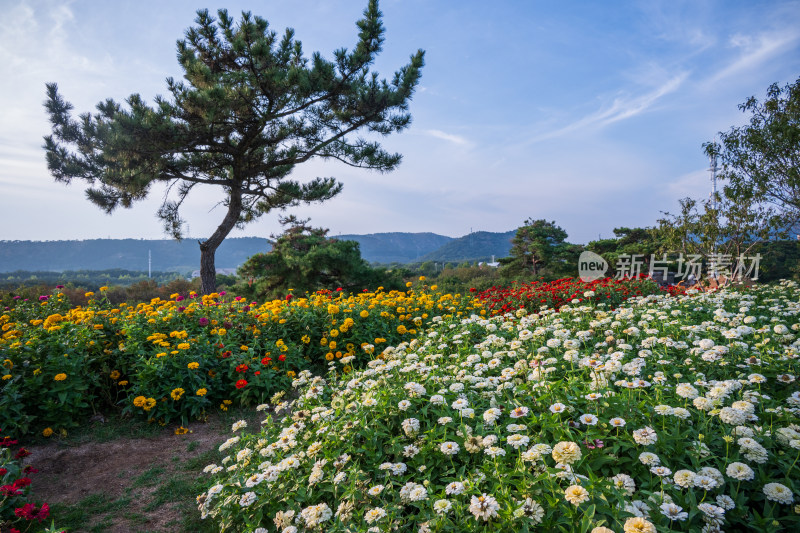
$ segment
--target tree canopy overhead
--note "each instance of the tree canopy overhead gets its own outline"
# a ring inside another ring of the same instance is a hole
[[[45,106],[52,122],[52,134],[44,138],[48,166],[56,181],[70,183],[74,178],[88,182],[87,198],[108,213],[147,197],[153,183],[165,184],[168,190],[157,214],[168,233],[180,240],[183,221],[178,211],[196,185],[221,186],[220,202],[227,211],[213,235],[200,242],[202,290],[209,293],[215,289],[214,252],[234,227],[240,227],[272,211],[329,199],[340,193],[342,185],[331,176],[300,181],[293,173],[297,165],[315,158],[336,160],[355,167],[391,171],[400,163],[401,155],[385,151],[378,142],[354,136],[357,131],[384,136],[407,128],[412,120],[407,107],[421,75],[424,52],[419,50],[388,82],[369,69],[382,47],[384,30],[377,0],[370,0],[358,27],[358,40],[353,50],[337,49],[331,62],[317,52],[307,59],[291,28],[280,39],[264,19],[245,11],[237,24],[226,10],[219,10],[216,19],[205,10],[197,11],[196,23],[177,44],[178,58],[185,75],[182,81],[167,78],[168,97],[157,97],[151,107],[137,94],[132,94],[123,105],[110,99],[97,104],[97,112],[81,114],[77,120],[71,117],[72,106],[62,98],[55,83],[48,84]]]

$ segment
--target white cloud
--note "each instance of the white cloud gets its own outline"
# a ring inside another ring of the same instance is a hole
[[[711,190],[710,174],[708,169],[695,170],[682,175],[667,183],[666,187],[661,189],[662,194],[673,200],[677,207],[677,200],[687,197],[695,199],[702,199],[708,196]],[[722,187],[719,183],[717,187]]]
[[[741,50],[740,54],[731,62],[719,70],[703,83],[706,88],[716,84],[729,77],[746,73],[755,69],[778,56],[793,49],[800,38],[800,30],[794,29],[779,32],[762,34],[755,37],[741,34],[734,34],[730,40],[730,45]]]
[[[527,145],[545,140],[563,136],[575,132],[590,129],[600,129],[613,123],[631,118],[648,110],[660,99],[678,89],[688,77],[688,72],[683,72],[669,78],[663,83],[649,92],[635,96],[619,96],[609,105],[575,121],[563,127],[536,135],[527,141]]]
[[[429,136],[450,142],[458,145],[467,146],[472,144],[469,140],[464,137],[458,135],[452,134],[447,133],[439,130],[433,129],[429,129],[427,130],[423,130],[422,134],[423,133]]]

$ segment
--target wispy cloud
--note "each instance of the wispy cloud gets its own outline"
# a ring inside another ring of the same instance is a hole
[[[428,129],[421,132],[429,136],[450,142],[458,145],[467,146],[473,144],[469,140],[464,137],[458,135],[452,134],[447,133],[439,130],[433,129]]]
[[[730,45],[742,51],[733,61],[722,68],[703,83],[706,87],[717,83],[732,76],[750,71],[781,54],[792,49],[800,38],[800,28],[773,33],[769,33],[756,36],[750,36],[739,34],[734,35],[730,40]]]
[[[528,140],[527,145],[545,140],[560,137],[577,131],[589,129],[599,129],[614,123],[631,118],[644,112],[651,108],[658,100],[675,91],[681,86],[688,76],[688,72],[683,72],[670,78],[665,82],[649,92],[635,96],[622,96],[615,98],[611,104],[577,120],[563,127],[537,135]]]

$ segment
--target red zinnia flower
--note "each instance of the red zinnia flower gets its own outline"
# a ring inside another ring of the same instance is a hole
[[[284,354],[280,354],[278,358],[281,362],[285,361],[286,357],[286,355]]]
[[[235,385],[237,389],[241,389],[247,385],[248,383],[245,379],[241,379],[237,381]]]
[[[36,519],[40,522],[49,516],[49,507],[47,503],[42,504],[41,508],[37,509],[34,504],[28,503],[23,506],[23,507],[15,509],[15,514],[19,517],[23,518],[27,520],[32,520]]]
[[[7,485],[0,486],[0,495],[11,496],[23,494],[15,485],[11,484]]]
[[[248,365],[244,364],[240,364],[235,368],[236,372],[241,373],[245,372],[249,369]]]
[[[27,486],[31,484],[31,479],[26,477],[25,477],[17,479],[13,484],[15,488],[22,488]]]
[[[271,362],[271,358],[267,356],[265,356],[261,361],[262,365],[267,365]]]

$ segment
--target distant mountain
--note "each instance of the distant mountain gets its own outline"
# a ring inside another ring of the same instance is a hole
[[[455,239],[454,238],[433,233],[405,233],[396,232],[392,233],[381,233],[361,235],[352,234],[331,236],[339,240],[351,240],[359,243],[362,257],[369,262],[388,264],[393,262],[402,263],[416,262],[422,257],[438,249]]]
[[[457,262],[483,260],[490,260],[492,255],[497,259],[508,256],[511,248],[511,242],[517,230],[513,230],[505,233],[484,232],[480,231],[452,240],[440,248],[425,255],[418,261],[451,262]]]
[[[200,252],[198,242],[192,238],[179,241],[171,240],[99,239],[67,241],[0,241],[0,272],[12,272],[18,270],[38,270],[47,271],[124,269],[140,271],[148,271],[148,251],[152,258],[152,270],[185,272],[197,269],[200,263]],[[252,255],[258,252],[268,251],[270,247],[266,239],[253,237],[227,238],[217,250],[215,261],[217,268],[236,268]]]
[[[18,270],[35,271],[96,270],[123,269],[138,271],[148,271],[148,251],[152,255],[152,271],[187,273],[199,269],[200,252],[197,240],[189,239],[179,242],[173,240],[115,239],[92,239],[67,241],[0,241],[0,272],[13,272]],[[337,235],[330,238],[358,241],[363,259],[373,263],[412,263],[428,261],[460,262],[465,261],[488,260],[493,254],[498,258],[507,256],[514,231],[504,233],[476,232],[458,239],[433,233],[381,233],[361,235]],[[227,238],[217,250],[215,261],[217,269],[236,269],[254,254],[271,249],[267,239],[254,237]]]

